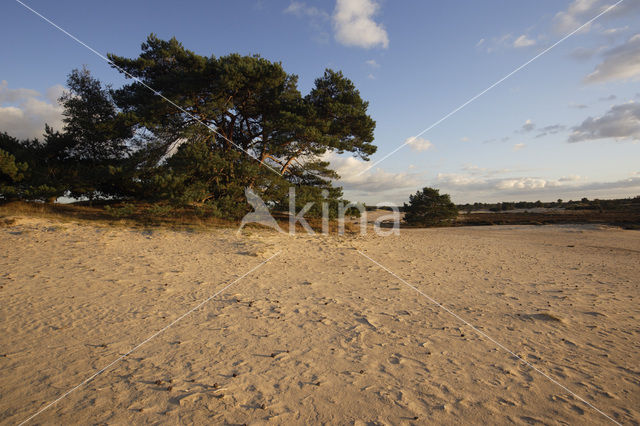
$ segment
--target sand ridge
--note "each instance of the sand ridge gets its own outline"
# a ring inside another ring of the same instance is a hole
[[[2,324],[0,422],[18,423],[270,256],[280,254],[134,353],[34,419],[34,423],[205,423],[366,423],[379,424],[426,423],[607,423],[607,419],[470,329],[358,253],[364,252],[623,424],[640,422],[638,266],[640,258],[640,240],[638,232],[595,227],[506,227],[403,230],[400,236],[293,236],[254,230],[239,234],[232,230],[201,232],[115,228],[20,217],[15,224],[0,229],[0,317]]]

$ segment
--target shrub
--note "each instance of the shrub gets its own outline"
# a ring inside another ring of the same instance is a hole
[[[116,207],[106,206],[105,211],[110,215],[114,217],[121,218],[130,216],[135,213],[135,206],[131,204],[124,204],[120,207]]]
[[[439,194],[439,190],[426,187],[409,197],[409,204],[404,204],[405,217],[404,219],[408,224],[415,225],[431,226],[440,225],[450,221],[457,217],[458,212],[456,206],[452,203],[448,194]]]
[[[153,204],[147,209],[147,213],[152,216],[168,216],[171,212],[173,209],[173,207],[169,205],[165,205]]]

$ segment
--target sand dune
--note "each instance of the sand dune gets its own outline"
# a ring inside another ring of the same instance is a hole
[[[640,307],[638,302],[640,233],[595,227],[504,227],[403,230],[400,236],[292,236],[254,230],[239,236],[232,230],[189,232],[133,229],[19,218],[14,224],[0,228],[0,423],[20,423],[266,259],[277,256],[31,420],[33,424],[106,423],[277,423],[284,424],[329,423],[352,424],[485,423],[610,424],[606,417],[513,356],[365,257],[364,253],[620,423],[638,424],[640,417]]]

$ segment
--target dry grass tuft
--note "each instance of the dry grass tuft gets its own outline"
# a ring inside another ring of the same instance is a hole
[[[8,227],[13,226],[16,222],[16,218],[0,217],[0,227]]]

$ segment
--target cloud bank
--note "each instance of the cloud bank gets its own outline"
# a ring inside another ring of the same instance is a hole
[[[369,163],[350,156],[343,156],[330,152],[323,156],[323,161],[329,161],[332,167],[340,176],[340,180],[335,182],[346,190],[364,192],[378,193],[386,191],[395,191],[408,188],[415,189],[419,184],[418,180],[415,175],[406,173],[391,173],[379,168],[374,169],[361,173],[369,167]]]
[[[604,115],[597,117],[589,117],[583,121],[580,125],[573,127],[568,142],[577,142],[609,138],[622,139],[640,140],[640,104],[632,101],[627,103],[612,106]]]
[[[623,44],[608,50],[603,53],[603,61],[596,66],[595,70],[584,79],[585,83],[599,83],[617,80],[636,80],[640,78],[640,34],[636,34]]]
[[[45,123],[57,130],[61,130],[63,125],[62,120],[62,108],[57,102],[64,89],[61,85],[51,86],[44,95],[35,90],[22,88],[10,89],[7,81],[3,80],[0,84],[0,132],[6,132],[15,137],[23,139],[30,138],[41,138],[45,127]]]
[[[450,192],[455,202],[483,201],[532,200],[538,198],[554,199],[560,197],[575,198],[585,196],[593,196],[601,191],[608,197],[625,194],[634,189],[640,190],[640,177],[636,174],[626,178],[613,181],[589,182],[582,176],[567,176],[556,179],[547,179],[539,177],[526,176],[508,177],[493,177],[489,175],[480,175],[473,173],[439,173],[434,184],[445,192]]]
[[[554,18],[554,28],[557,33],[566,34],[575,30],[586,22],[616,3],[608,0],[573,0],[565,11],[558,12]],[[602,16],[601,20],[605,20],[622,17],[627,17],[640,11],[640,2],[634,1],[624,1],[615,7]],[[590,24],[581,31],[585,32],[589,31],[594,25]]]

